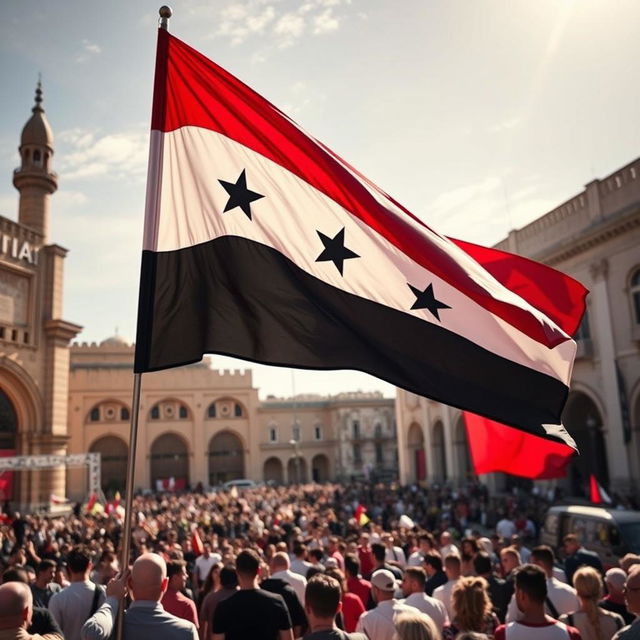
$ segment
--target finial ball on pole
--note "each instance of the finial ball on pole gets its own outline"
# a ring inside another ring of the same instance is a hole
[[[159,14],[161,18],[171,18],[173,13],[171,7],[167,6],[168,5],[163,5],[159,10]]]

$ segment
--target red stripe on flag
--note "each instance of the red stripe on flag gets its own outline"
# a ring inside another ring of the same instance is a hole
[[[485,247],[457,239],[449,238],[480,264],[509,290],[513,291],[551,319],[570,336],[575,335],[580,323],[586,307],[586,297],[589,292],[580,282],[559,271],[545,265],[517,255],[499,250]]]
[[[325,194],[361,220],[417,263],[452,285],[476,302],[538,342],[552,348],[566,341],[566,335],[528,310],[495,297],[471,277],[454,245],[420,222],[425,231],[421,233],[414,225],[417,219],[407,212],[406,218],[380,204],[334,153],[299,129],[288,117],[250,88],[188,45],[161,29],[159,29],[157,75],[166,64],[166,77],[154,93],[152,128],[161,131],[171,131],[184,126],[196,126],[219,132],[282,166]],[[430,242],[426,233],[434,235],[434,241]],[[436,238],[444,239],[444,244],[436,242]],[[389,197],[376,187],[381,196]]]
[[[536,479],[548,479],[565,477],[567,466],[574,452],[568,445],[538,437],[469,412],[463,412],[471,456],[476,474],[495,472],[503,472],[518,476]]]

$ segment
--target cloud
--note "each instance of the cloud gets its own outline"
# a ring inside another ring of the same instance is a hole
[[[340,27],[339,19],[334,16],[331,8],[327,8],[324,12],[314,17],[314,28],[313,33],[317,35],[335,31]]]
[[[513,129],[519,126],[523,121],[523,116],[517,115],[503,121],[490,126],[489,129],[490,132],[495,133],[501,132]]]
[[[91,131],[80,129],[69,130],[61,133],[58,138],[62,144],[60,170],[66,180],[70,180],[100,176],[105,176],[115,179],[143,179],[146,172],[148,153],[148,131],[142,127],[138,130],[111,134],[103,134],[99,131]]]
[[[102,52],[102,48],[96,43],[91,43],[88,39],[83,39],[81,43],[82,47],[82,51],[76,56],[75,61],[80,64],[87,62],[90,58],[99,54]]]
[[[287,13],[280,17],[274,26],[273,33],[277,38],[277,46],[280,48],[285,48],[293,45],[296,40],[301,37],[305,29],[305,18],[301,15],[294,13]]]
[[[221,12],[221,22],[216,35],[228,37],[234,46],[242,43],[250,36],[262,33],[265,29],[274,19],[276,14],[275,9],[271,6],[259,6],[253,3],[244,4],[234,3],[224,8]]]
[[[85,193],[80,191],[68,190],[63,189],[58,191],[55,197],[56,203],[56,207],[61,206],[59,207],[69,208],[75,206],[80,206],[86,204],[89,200]]]

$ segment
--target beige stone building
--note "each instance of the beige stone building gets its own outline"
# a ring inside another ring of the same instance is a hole
[[[151,489],[159,487],[214,486],[239,477],[279,483],[313,480],[322,482],[340,477],[377,475],[397,476],[397,464],[395,444],[394,401],[373,393],[347,393],[334,396],[297,396],[293,398],[269,398],[261,403],[250,371],[217,371],[211,368],[211,358],[199,364],[143,375],[136,462],[136,487]],[[71,349],[69,388],[69,453],[98,452],[102,460],[102,485],[107,492],[123,488],[126,469],[133,380],[132,369],[134,348],[115,336],[98,344],[75,344]],[[67,495],[73,499],[86,495],[86,472],[70,468]]]
[[[13,184],[19,192],[18,222],[0,216],[0,456],[56,454],[65,454],[67,445],[67,415],[69,343],[82,328],[62,319],[63,265],[67,250],[49,241],[50,196],[57,190],[57,176],[53,169],[53,135],[42,106],[42,92],[39,84],[32,113],[22,132],[19,148],[21,163],[13,174]],[[51,493],[65,493],[65,469],[59,468],[25,473],[4,472],[0,474],[0,494],[23,504],[47,503]]]
[[[576,278],[590,290],[585,318],[577,336],[578,350],[569,397],[563,416],[564,423],[577,442],[582,455],[573,461],[566,480],[558,481],[569,494],[578,495],[584,492],[589,474],[592,469],[606,488],[628,490],[640,483],[640,162],[639,158],[603,179],[591,181],[580,193],[498,243],[497,248],[526,256],[547,264]],[[397,397],[400,479],[408,482],[420,478],[460,480],[469,472],[468,456],[463,454],[464,430],[459,411],[400,391]]]

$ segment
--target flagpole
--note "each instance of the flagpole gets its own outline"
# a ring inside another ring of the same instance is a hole
[[[132,406],[129,441],[129,453],[127,466],[125,500],[124,508],[125,514],[121,538],[122,543],[121,550],[121,572],[125,572],[129,566],[130,547],[133,509],[132,507],[135,470],[135,464],[137,449],[137,440],[142,378],[142,373],[134,373]],[[124,639],[124,598],[118,609],[116,638],[120,640]],[[160,29],[168,30],[168,22],[173,13],[171,7],[164,5],[159,9],[160,20],[159,25]],[[152,159],[150,157],[150,166]]]

